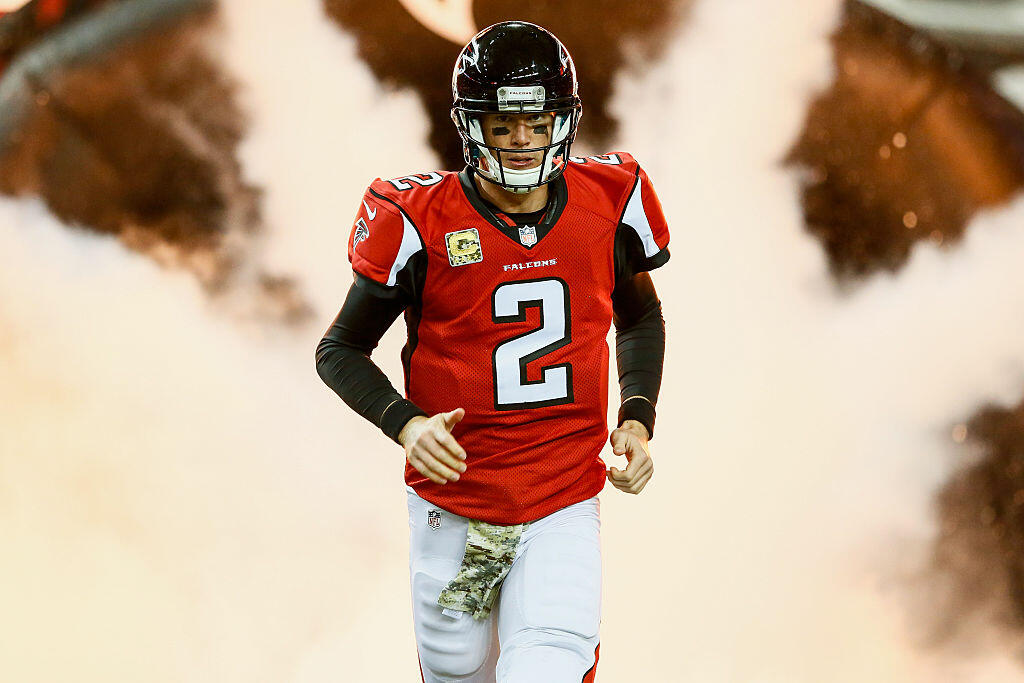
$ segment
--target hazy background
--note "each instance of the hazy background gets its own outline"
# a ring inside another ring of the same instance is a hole
[[[56,60],[60,69],[20,71],[18,56],[46,54],[46,29],[23,40],[0,84],[3,140],[0,211],[0,679],[7,681],[412,681],[418,677],[409,603],[402,451],[346,408],[316,377],[312,353],[352,280],[345,245],[361,193],[370,180],[451,166],[445,147],[433,146],[431,96],[380,73],[367,44],[384,54],[409,48],[362,21],[356,4],[231,0],[185,8],[136,42]],[[657,474],[641,496],[602,493],[605,585],[600,680],[735,682],[1014,681],[1022,677],[1013,545],[959,543],[956,528],[1014,541],[1014,518],[986,488],[939,494],[994,451],[967,424],[986,404],[1012,411],[1024,393],[1024,208],[1017,197],[1011,48],[981,49],[959,34],[902,35],[886,23],[878,34],[898,60],[949,47],[973,65],[967,77],[945,52],[920,76],[961,108],[943,113],[940,95],[914,105],[921,136],[903,126],[832,113],[826,97],[857,98],[863,72],[904,92],[920,81],[912,69],[849,67],[828,36],[859,21],[848,3],[802,0],[709,2],[651,3],[620,37],[603,2],[565,18],[610,39],[602,128],[585,136],[576,153],[628,150],[641,161],[659,191],[672,231],[672,261],[653,275],[665,308],[669,343],[654,454]],[[508,3],[482,1],[380,8],[396,27],[409,25],[443,53],[483,23],[473,15]],[[826,145],[848,133],[885,161],[925,140],[949,156],[925,156],[891,176]],[[404,329],[395,326],[374,356],[398,384]],[[959,219],[924,231],[928,214],[911,201],[955,201]],[[864,214],[876,221],[877,249],[827,248],[851,239]],[[1022,11],[1016,2],[990,2],[1007,34]],[[80,8],[84,21],[132,2]],[[827,140],[815,138],[815,111],[829,124]]]

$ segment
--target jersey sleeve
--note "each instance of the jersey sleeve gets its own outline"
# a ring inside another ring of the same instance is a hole
[[[423,242],[415,226],[397,203],[374,189],[372,184],[364,194],[348,241],[348,256],[358,285],[368,289],[378,296],[392,297],[399,296],[405,283],[411,278],[416,256],[423,253]]]
[[[660,201],[646,172],[637,164],[629,195],[624,207],[616,235],[616,247],[617,275],[622,276],[653,270],[665,264],[669,259],[669,230]]]

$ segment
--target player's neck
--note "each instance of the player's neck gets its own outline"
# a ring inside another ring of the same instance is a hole
[[[547,204],[548,196],[548,185],[544,184],[527,193],[513,193],[495,184],[485,180],[474,174],[474,180],[481,196],[504,213],[530,213],[544,209]]]

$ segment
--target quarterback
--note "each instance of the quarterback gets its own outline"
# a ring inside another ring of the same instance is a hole
[[[638,495],[654,473],[649,452],[666,343],[661,307],[648,272],[669,261],[667,222],[647,174],[628,153],[618,152],[584,158],[569,155],[582,112],[573,60],[561,42],[545,29],[526,22],[503,22],[483,30],[461,51],[454,69],[452,118],[464,144],[466,167],[460,172],[425,172],[371,183],[361,201],[347,248],[355,279],[340,312],[316,350],[317,370],[325,382],[350,406],[404,448],[410,531],[410,567],[415,637],[423,681],[564,683],[595,680],[599,653],[601,578],[598,495],[607,480],[620,491]],[[403,312],[409,337],[402,354],[405,396],[400,395],[369,357],[384,333]],[[613,452],[628,459],[626,468],[606,467],[600,456],[607,437],[608,330],[614,322],[621,402],[610,440]]]

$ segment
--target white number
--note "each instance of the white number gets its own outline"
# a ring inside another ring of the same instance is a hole
[[[572,366],[568,363],[541,367],[541,380],[531,381],[527,380],[527,364],[568,344],[571,340],[571,327],[568,285],[558,277],[538,280],[510,282],[498,286],[493,293],[492,319],[499,324],[526,321],[526,308],[539,307],[541,324],[539,328],[505,341],[498,345],[493,351],[493,371],[495,387],[495,408],[501,411],[563,404],[573,402],[572,379]]]
[[[580,164],[587,164],[588,159],[598,163],[609,165],[622,165],[622,159],[616,154],[607,154],[605,155],[601,155],[591,156],[586,158],[573,156],[569,157],[570,161]]]
[[[412,189],[412,185],[404,181],[411,181],[421,186],[425,187],[433,185],[443,180],[443,176],[435,171],[429,173],[419,174],[406,176],[394,179],[388,181],[399,191]]]

